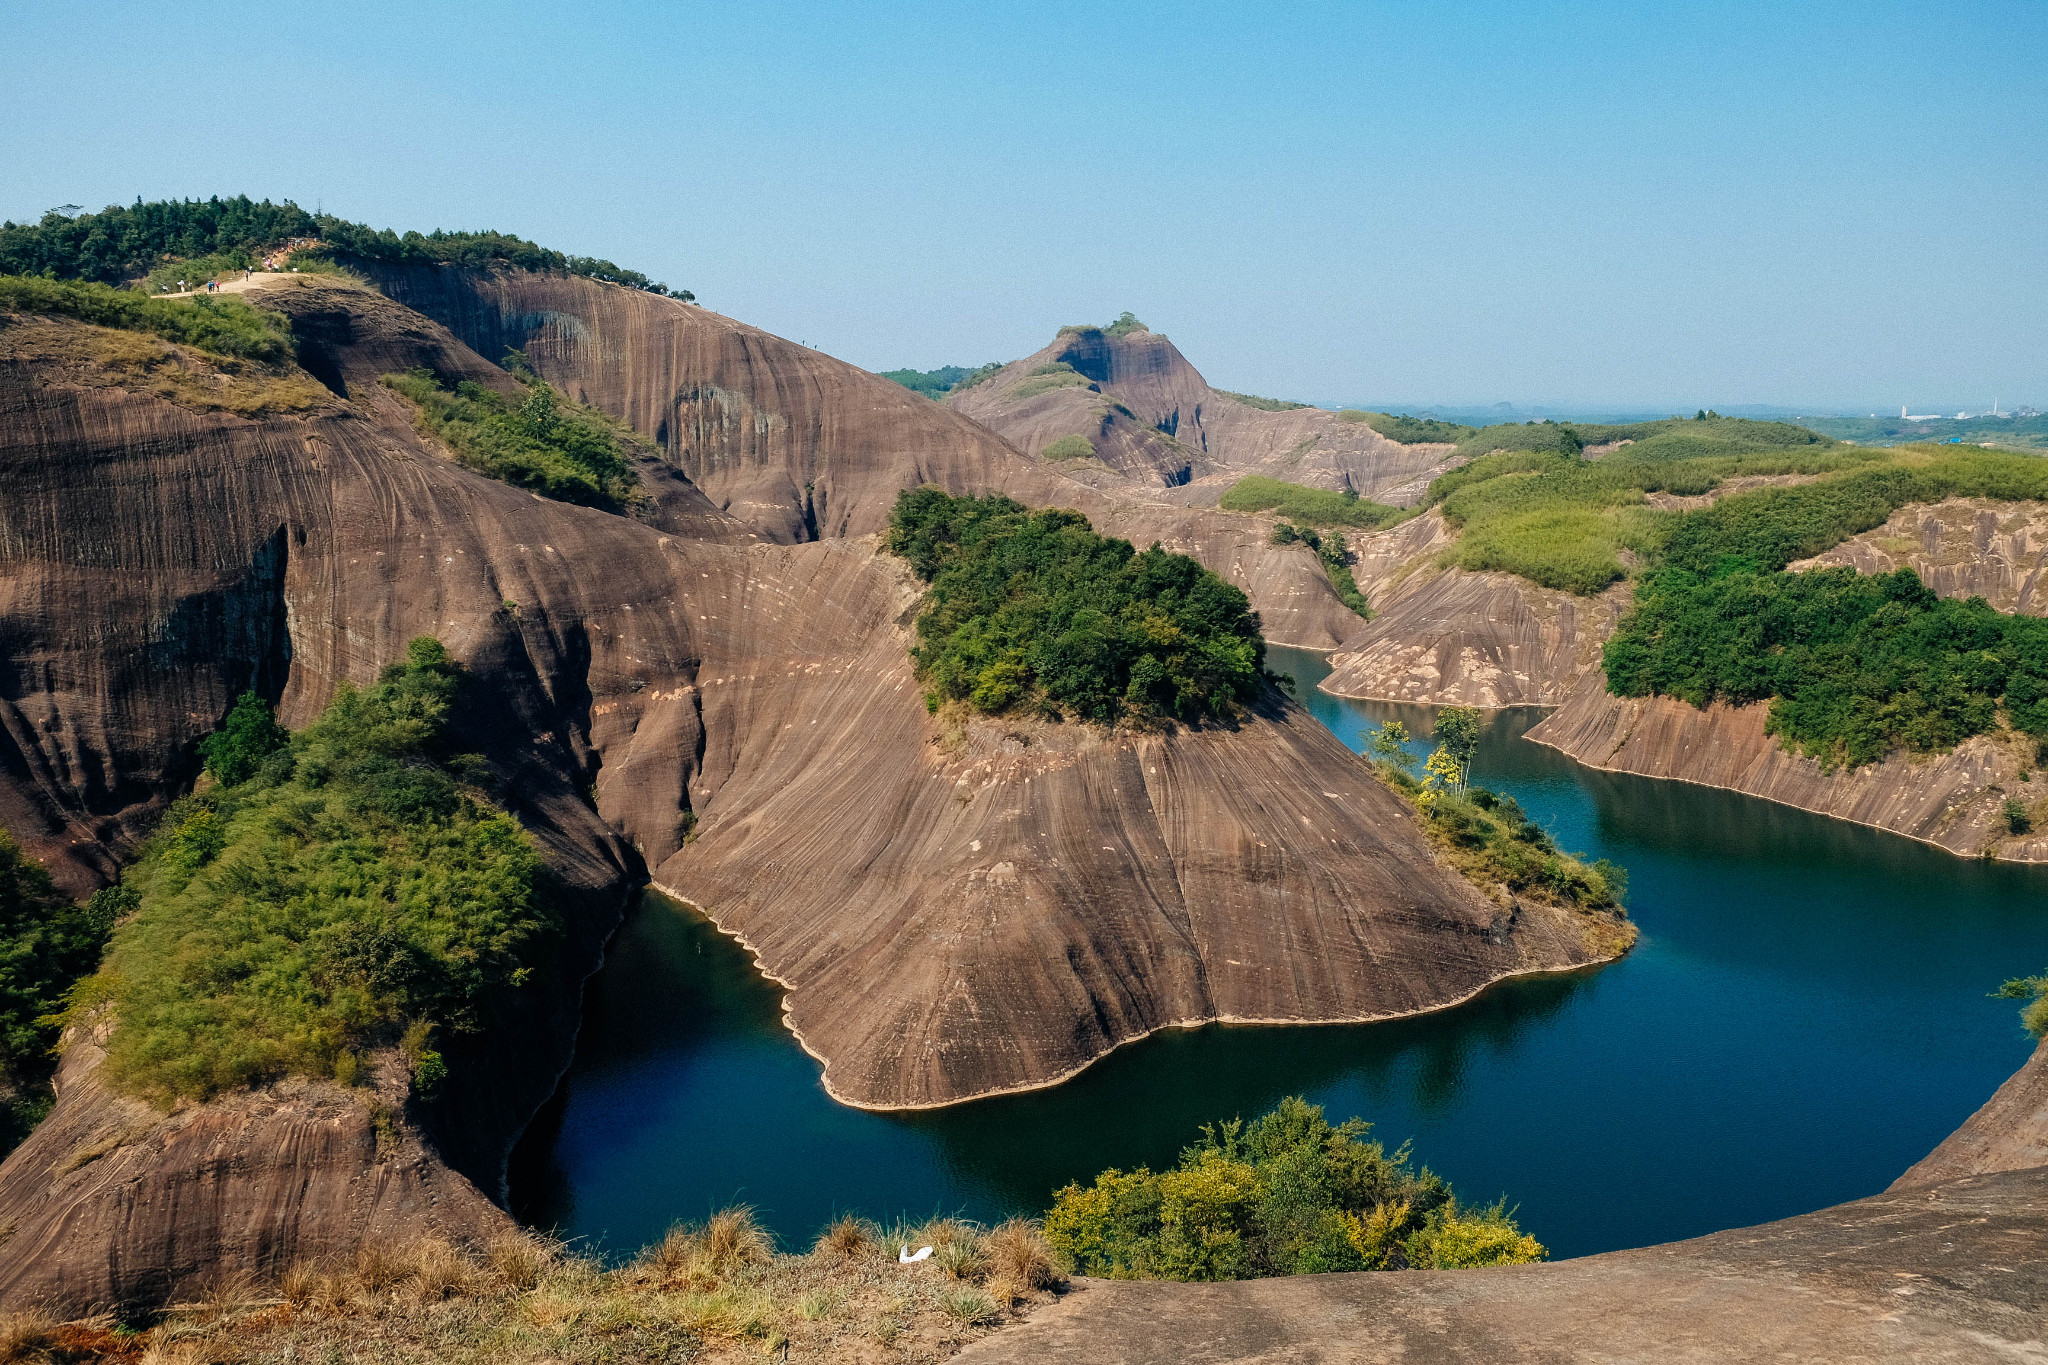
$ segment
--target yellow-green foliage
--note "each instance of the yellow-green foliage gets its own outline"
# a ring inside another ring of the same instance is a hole
[[[1404,518],[1402,510],[1360,498],[1353,489],[1333,490],[1319,489],[1255,475],[1239,479],[1222,496],[1218,505],[1225,510],[1250,513],[1273,512],[1295,523],[1320,528],[1340,527],[1379,528]]]
[[[1477,434],[1471,426],[1428,418],[1417,418],[1405,414],[1395,415],[1347,410],[1339,414],[1340,420],[1365,422],[1381,435],[1403,444],[1434,443],[1459,443]]]
[[[559,398],[546,382],[528,373],[520,374],[527,393],[517,402],[467,379],[449,389],[428,369],[416,369],[405,374],[385,375],[382,382],[417,404],[421,428],[446,443],[463,464],[484,474],[565,501],[614,509],[635,497],[638,482],[627,456],[635,439],[600,413]]]
[[[1292,1096],[1248,1126],[1237,1119],[1207,1127],[1170,1172],[1105,1170],[1090,1186],[1071,1184],[1059,1193],[1045,1223],[1045,1237],[1084,1273],[1115,1277],[1207,1281],[1328,1271],[1492,1264],[1539,1260],[1547,1253],[1533,1238],[1519,1232],[1504,1206],[1473,1213],[1461,1211],[1448,1185],[1426,1169],[1414,1170],[1406,1147],[1389,1156],[1379,1143],[1365,1140],[1368,1125],[1356,1119],[1332,1126],[1318,1107]]]
[[[1012,389],[1012,396],[1018,399],[1028,399],[1060,388],[1088,386],[1090,381],[1066,362],[1055,361],[1034,368],[1027,377]]]
[[[239,277],[244,271],[255,269],[259,263],[254,255],[244,250],[236,249],[226,252],[164,262],[152,268],[141,283],[142,292],[153,294],[178,290],[182,286],[196,289],[201,288],[210,280]]]
[[[527,977],[525,962],[547,924],[539,899],[540,857],[515,821],[464,789],[453,772],[474,761],[445,755],[440,738],[459,685],[459,669],[436,640],[421,638],[367,690],[344,686],[319,720],[289,741],[252,756],[247,779],[177,802],[124,881],[140,906],[117,927],[101,970],[70,993],[72,1019],[109,1007],[114,1019],[105,1074],[122,1088],[160,1103],[200,1097],[292,1072],[352,1081],[370,1048],[403,1043],[418,1086],[428,1090],[444,1064],[429,1043],[434,1033],[474,1030]]]
[[[1999,998],[2025,1000],[2021,1014],[2022,1025],[2037,1039],[2048,1035],[2048,973],[2039,976],[2009,980],[1994,994]]]
[[[1059,438],[1043,447],[1040,453],[1043,458],[1055,461],[1065,461],[1095,457],[1096,453],[1094,446],[1084,435],[1070,434]]]
[[[64,315],[105,327],[153,334],[213,354],[276,364],[292,358],[290,327],[282,317],[259,309],[237,296],[209,296],[169,300],[95,283],[0,275],[0,312]]]
[[[1221,395],[1253,408],[1264,411],[1282,411],[1299,410],[1310,406],[1303,403],[1223,390],[1215,390]]]

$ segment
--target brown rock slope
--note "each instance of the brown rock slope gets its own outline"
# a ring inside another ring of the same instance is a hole
[[[1440,567],[1436,558],[1456,538],[1435,509],[1394,529],[1354,539],[1354,579],[1373,605],[1374,617],[1330,656],[1332,670],[1320,690],[1347,697],[1488,708],[1560,704],[1577,678],[1598,667],[1599,651],[1624,606],[1626,589],[1619,586],[1590,599],[1542,587],[1514,575]]]
[[[442,1100],[393,1111],[390,1142],[365,1139],[367,1096],[294,1086],[156,1117],[96,1083],[90,1042],[73,1040],[53,1116],[0,1170],[0,1299],[137,1302],[217,1268],[274,1271],[293,1253],[343,1246],[427,1205],[448,1230],[483,1229],[510,1145],[567,1062],[578,991],[643,864],[754,945],[767,972],[791,984],[790,1015],[844,1097],[878,1106],[939,1103],[1054,1079],[1147,1028],[1208,1018],[1342,1019],[1443,1006],[1508,973],[1589,962],[1576,922],[1536,910],[1505,914],[1429,858],[1405,818],[1330,736],[1283,702],[1231,729],[1114,739],[1078,727],[944,734],[925,713],[905,657],[913,592],[898,565],[847,539],[795,546],[688,536],[630,518],[547,501],[466,471],[414,433],[388,393],[351,377],[407,359],[398,335],[471,372],[486,364],[437,327],[344,289],[327,291],[379,350],[367,359],[335,339],[328,360],[352,397],[261,420],[186,408],[15,354],[0,365],[0,627],[8,642],[0,798],[17,835],[82,887],[104,874],[193,775],[192,747],[247,686],[278,696],[284,721],[305,724],[344,679],[366,681],[415,634],[435,633],[473,670],[476,691],[456,740],[488,756],[507,804],[540,840],[565,889],[562,976],[513,1024],[452,1062]]]
[[[981,383],[948,397],[948,404],[1034,454],[1064,435],[1082,435],[1094,443],[1100,458],[1129,479],[1134,491],[1193,486],[1174,500],[1210,504],[1239,477],[1253,473],[1323,488],[1353,487],[1361,496],[1405,506],[1418,499],[1431,478],[1449,466],[1450,445],[1402,445],[1381,436],[1367,425],[1312,406],[1271,412],[1212,388],[1165,336],[1140,329],[1115,336],[1099,328],[1069,328],[1039,352],[1007,366]],[[1084,381],[1046,389],[1048,367],[1069,366]]]
[[[2027,743],[1974,737],[1946,755],[1916,758],[1901,754],[1854,771],[1824,772],[1816,762],[1784,751],[1764,730],[1769,704],[1701,710],[1671,698],[1623,699],[1606,693],[1603,674],[1593,667],[1574,685],[1559,710],[1528,732],[1528,738],[1555,747],[1589,766],[1724,787],[1912,837],[1969,857],[1982,854],[2015,861],[2048,861],[2048,785],[2020,779],[2036,767]],[[1942,596],[1983,596],[2000,610],[2043,615],[2048,605],[2035,586],[2048,544],[2048,509],[2039,504],[1960,499],[1902,509],[1885,525],[1792,568],[1846,565],[1871,573],[1912,566]],[[2009,835],[2001,807],[2010,798],[2020,798],[2033,817],[2035,833]]]
[[[1951,1140],[1884,1194],[1779,1222],[1660,1246],[1554,1263],[1480,1270],[1322,1275],[1209,1285],[1084,1281],[1059,1304],[962,1352],[962,1365],[1065,1365],[1112,1360],[1127,1365],[1246,1365],[1282,1361],[1375,1365],[1385,1362],[1731,1362],[2006,1362],[2039,1360],[2048,1350],[2048,1116],[2039,1109],[2048,1051],[2043,1051]],[[1974,1130],[1985,1141],[1974,1160],[1959,1150],[1931,1182],[1913,1178]],[[2014,1086],[2030,1087],[2031,1105],[2001,1106]],[[2023,1169],[2001,1161],[2023,1151],[2034,1163]]]
[[[517,271],[481,272],[430,269],[379,272],[382,287],[394,298],[438,320],[484,356],[522,347],[539,372],[578,398],[611,413],[657,443],[675,470],[738,520],[778,543],[859,536],[882,530],[899,490],[929,482],[956,494],[1002,491],[1030,505],[1071,507],[1089,516],[1099,531],[1189,554],[1244,588],[1259,611],[1269,640],[1318,648],[1333,647],[1360,622],[1335,596],[1314,556],[1299,546],[1271,546],[1265,528],[1245,516],[1170,507],[1091,487],[1022,452],[994,432],[899,386],[825,355],[701,308],[584,279]]]

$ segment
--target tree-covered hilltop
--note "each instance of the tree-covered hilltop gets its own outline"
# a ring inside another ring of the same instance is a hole
[[[309,213],[293,203],[215,197],[205,200],[140,201],[74,217],[51,211],[35,224],[0,223],[0,273],[95,281],[110,284],[148,275],[168,259],[193,260],[216,258],[232,268],[254,268],[260,254],[298,239],[316,239],[330,255],[394,265],[438,264],[477,267],[502,264],[531,270],[565,272],[686,299],[694,298],[606,260],[560,253],[515,236],[494,231],[381,231],[325,213]]]
[[[437,1037],[481,1027],[526,979],[551,922],[541,894],[542,862],[529,836],[465,783],[478,759],[447,753],[442,737],[452,708],[460,705],[461,671],[438,641],[422,637],[368,689],[344,686],[313,726],[286,737],[257,698],[245,696],[203,754],[216,785],[175,803],[120,885],[132,908],[116,925],[102,966],[69,992],[68,1019],[111,1015],[105,1074],[118,1087],[161,1104],[207,1096],[292,1073],[354,1082],[374,1048],[399,1047],[418,1091],[431,1092],[445,1073]]]
[[[906,368],[882,372],[880,376],[936,401],[954,391],[972,387],[982,382],[1002,368],[1001,362],[992,362],[976,368],[957,366],[942,366],[929,371],[921,371]]]
[[[1415,1268],[1457,1268],[1533,1262],[1548,1254],[1535,1238],[1521,1231],[1503,1205],[1478,1210],[1460,1207],[1450,1186],[1426,1168],[1416,1170],[1407,1147],[1389,1155],[1360,1119],[1331,1125],[1321,1108],[1291,1096],[1259,1119],[1206,1125],[1172,1171],[1103,1171],[1090,1186],[1071,1184],[1061,1191],[1045,1221],[1045,1238],[1084,1274],[1120,1278],[1213,1281],[1280,1275]]]
[[[1110,724],[1124,718],[1196,721],[1232,715],[1264,689],[1264,641],[1244,593],[1185,556],[1098,535],[1080,513],[1055,509],[1032,511],[1005,497],[953,497],[929,486],[900,493],[885,543],[929,585],[912,652],[932,710],[954,701],[989,714],[1016,709]]]

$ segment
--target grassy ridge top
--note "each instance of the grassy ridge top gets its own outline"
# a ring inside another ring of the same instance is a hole
[[[278,204],[241,197],[217,198],[142,202],[69,217],[52,212],[33,224],[0,223],[0,272],[115,283],[156,270],[168,258],[240,257],[242,266],[253,264],[250,255],[301,238],[316,239],[336,254],[395,265],[436,264],[478,267],[502,263],[526,269],[565,272],[686,299],[694,297],[603,259],[564,254],[509,234],[489,230],[427,233],[378,230],[325,213],[309,213],[288,200]]]
[[[101,326],[151,334],[213,354],[276,364],[293,358],[290,326],[283,317],[257,308],[235,296],[201,296],[188,299],[161,299],[96,283],[0,275],[0,311],[65,316]]]

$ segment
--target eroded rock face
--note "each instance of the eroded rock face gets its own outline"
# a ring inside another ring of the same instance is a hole
[[[2048,1167],[2048,1042],[2043,1042],[2020,1070],[2008,1079],[1986,1104],[1928,1155],[1902,1175],[1889,1189],[1897,1191],[1926,1187],[1967,1176]]]
[[[1951,499],[1935,505],[1915,505],[1901,509],[1884,526],[1856,537],[1816,557],[1790,566],[1796,570],[1843,564],[1870,575],[1910,566],[1934,592],[1945,597],[1980,596],[2001,613],[2048,615],[2048,599],[2039,586],[2043,567],[2048,563],[2048,505],[2029,502],[1997,502],[1986,499]]]
[[[365,299],[361,319],[322,322],[335,403],[262,421],[188,409],[20,362],[0,364],[0,631],[9,642],[0,807],[22,841],[83,889],[104,876],[194,774],[193,746],[249,686],[277,699],[287,725],[310,721],[344,680],[365,683],[415,635],[438,635],[474,676],[454,742],[488,757],[501,799],[537,837],[562,886],[561,977],[472,1048],[450,1047],[451,1076],[435,1105],[393,1104],[381,1152],[365,1095],[292,1084],[155,1119],[96,1081],[90,1042],[74,1041],[52,1119],[0,1169],[0,1300],[143,1300],[207,1267],[274,1272],[291,1256],[375,1236],[431,1203],[425,1226],[482,1236],[510,1146],[568,1062],[579,988],[645,869],[752,944],[765,971],[790,985],[790,1017],[844,1099],[881,1106],[935,1104],[1053,1080],[1149,1028],[1213,1018],[1350,1019],[1445,1006],[1512,972],[1569,968],[1595,959],[1573,917],[1495,906],[1430,857],[1401,809],[1326,732],[1280,700],[1230,730],[1110,736],[1076,725],[946,733],[925,711],[906,656],[916,585],[866,538],[783,545],[749,537],[723,509],[689,503],[674,526],[713,524],[712,536],[541,499],[466,471],[414,431],[403,409],[364,376],[412,361],[490,375],[447,331]],[[1272,565],[1250,519],[1193,513],[1205,550],[1254,580]],[[1109,505],[1101,528],[1124,535],[1143,510]]]
[[[1061,333],[1048,347],[947,398],[947,404],[1034,455],[1064,435],[1083,435],[1095,442],[1100,458],[1128,479],[1131,494],[1209,506],[1236,480],[1251,473],[1321,488],[1351,487],[1366,498],[1406,507],[1419,500],[1431,479],[1452,465],[1450,444],[1403,445],[1327,410],[1306,407],[1277,411],[1259,409],[1212,388],[1165,336],[1141,330],[1115,337],[1094,328]],[[1068,364],[1089,382],[1032,393],[1038,370],[1060,363]]]
[[[1248,592],[1269,640],[1328,649],[1359,623],[1335,595],[1314,555],[1301,547],[1269,544],[1270,525],[1237,515],[1179,508],[1132,497],[1121,487],[1096,488],[1018,450],[1001,436],[958,413],[827,355],[675,300],[571,277],[436,269],[382,273],[379,280],[394,297],[430,315],[486,356],[522,347],[537,371],[572,395],[617,417],[662,447],[673,470],[743,525],[779,543],[861,536],[881,531],[901,489],[930,483],[957,495],[1003,492],[1030,506],[1068,507],[1085,513],[1099,532],[1190,554]]]

